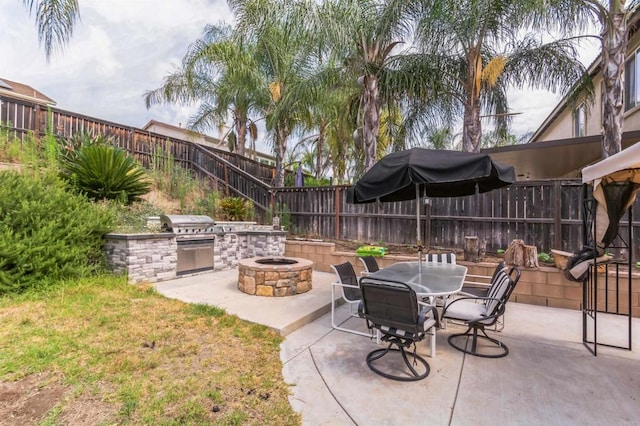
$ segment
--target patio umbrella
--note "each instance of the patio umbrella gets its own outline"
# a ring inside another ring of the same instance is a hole
[[[435,150],[420,148],[413,148],[408,150],[392,153],[382,158],[348,190],[346,201],[354,204],[369,203],[377,201],[388,202],[416,199],[417,233],[418,250],[421,250],[420,223],[420,200],[421,196],[438,197],[450,197],[465,196],[486,192],[509,185],[515,181],[515,173],[513,167],[494,162],[487,154],[473,153],[445,150]]]

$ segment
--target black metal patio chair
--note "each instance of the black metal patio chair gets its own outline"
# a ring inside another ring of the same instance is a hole
[[[430,371],[429,365],[425,359],[416,353],[415,343],[423,340],[429,329],[439,326],[438,314],[433,306],[422,304],[418,302],[415,291],[406,284],[398,281],[382,281],[364,277],[360,281],[360,287],[362,294],[362,301],[359,307],[359,313],[367,322],[368,328],[378,330],[381,340],[390,344],[385,348],[377,349],[369,353],[366,358],[367,364],[372,371],[386,378],[402,381],[414,381],[426,378]],[[391,353],[399,353],[404,364],[400,367],[394,363],[389,367],[390,357],[383,361],[384,357]],[[405,350],[413,346],[413,353],[410,361]],[[388,368],[383,368],[384,363]]]
[[[449,344],[458,350],[471,355],[490,358],[497,358],[506,356],[509,352],[508,347],[503,343],[487,335],[485,327],[493,326],[496,322],[505,312],[507,302],[520,278],[520,271],[517,267],[513,267],[507,271],[503,269],[496,272],[486,297],[461,297],[450,301],[445,305],[441,318],[463,322],[468,327],[465,333],[453,334],[448,337]],[[489,352],[483,352],[484,348]]]
[[[374,256],[370,255],[366,256],[362,256],[358,258],[362,263],[364,267],[364,272],[363,270],[362,276],[365,276],[378,271],[380,270],[377,260]]]

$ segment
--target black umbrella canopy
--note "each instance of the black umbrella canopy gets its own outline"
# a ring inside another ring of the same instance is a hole
[[[420,148],[413,148],[408,150],[389,154],[376,163],[348,192],[348,202],[357,204],[374,202],[378,199],[383,202],[403,201],[416,199],[416,184],[420,194],[432,197],[451,197],[472,195],[477,192],[483,193],[509,185],[516,181],[513,167],[494,162],[487,154],[473,153],[445,150],[435,150]]]

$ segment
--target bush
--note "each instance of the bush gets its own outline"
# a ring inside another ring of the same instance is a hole
[[[55,281],[82,276],[100,269],[103,264],[102,236],[112,230],[115,223],[115,216],[101,205],[94,205],[81,195],[68,192],[63,182],[51,174],[40,176],[21,175],[14,172],[0,172],[0,294],[20,292],[30,288],[41,288]]]
[[[234,221],[244,221],[253,219],[254,210],[251,201],[238,197],[227,197],[220,200],[219,204],[223,220]]]
[[[116,232],[135,233],[139,233],[158,232],[160,228],[148,227],[148,218],[154,216],[159,216],[163,214],[162,209],[146,201],[141,201],[128,205],[124,205],[118,202],[110,202],[109,206],[117,217],[117,223]]]
[[[126,204],[130,204],[141,199],[140,197],[151,191],[151,185],[147,178],[146,171],[135,162],[134,158],[130,156],[124,151],[118,148],[101,144],[84,145],[71,156],[63,158],[61,175],[90,198],[96,200],[108,199],[113,200],[118,200]]]

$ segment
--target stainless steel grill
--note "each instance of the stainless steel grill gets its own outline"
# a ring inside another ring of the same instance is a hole
[[[210,217],[203,215],[160,215],[161,230],[164,232],[172,232],[176,234],[177,248],[177,275],[181,275],[211,270],[214,270],[214,251],[215,235],[213,234],[215,222]]]

